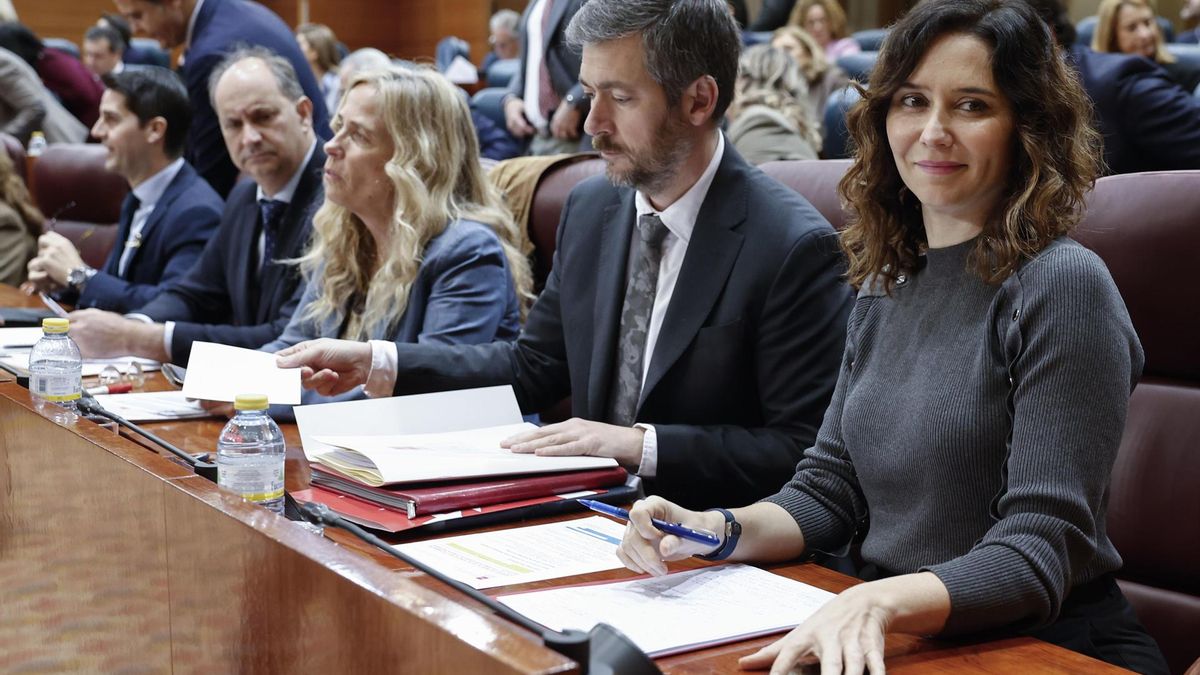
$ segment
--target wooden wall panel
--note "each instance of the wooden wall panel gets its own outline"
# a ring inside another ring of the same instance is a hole
[[[21,21],[27,25],[41,37],[59,37],[69,39],[80,45],[87,28],[94,24],[102,13],[116,11],[112,0],[12,0]]]

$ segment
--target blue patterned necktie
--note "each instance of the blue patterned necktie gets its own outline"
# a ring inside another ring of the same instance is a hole
[[[263,228],[262,229],[264,235],[262,263],[263,268],[273,260],[279,222],[288,204],[287,202],[277,200],[259,199],[260,216]]]
[[[617,353],[608,422],[622,426],[631,426],[635,421],[642,385],[646,342],[651,315],[654,304],[662,254],[662,244],[669,230],[655,213],[639,216],[638,228],[639,238],[625,293],[618,338]]]

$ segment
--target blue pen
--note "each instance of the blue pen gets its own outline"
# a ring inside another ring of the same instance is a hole
[[[721,541],[715,534],[707,531],[689,528],[678,523],[671,523],[658,519],[652,519],[652,524],[661,531],[693,541],[714,546],[720,545]],[[629,514],[627,510],[594,500],[578,499],[579,503],[596,512],[629,521]]]

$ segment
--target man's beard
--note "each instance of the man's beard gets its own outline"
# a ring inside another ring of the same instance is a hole
[[[689,136],[687,123],[669,115],[654,132],[654,140],[650,149],[634,152],[611,141],[606,134],[593,137],[592,144],[596,150],[620,152],[632,165],[624,171],[615,171],[613,162],[606,162],[606,174],[610,182],[617,186],[632,187],[641,192],[649,194],[657,192],[674,178],[680,165],[693,149],[694,143]]]

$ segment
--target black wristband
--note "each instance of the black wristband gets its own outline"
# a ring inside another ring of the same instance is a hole
[[[704,560],[715,561],[725,560],[734,552],[741,534],[742,526],[728,509],[714,508],[706,511],[718,511],[725,517],[725,530],[723,543],[719,548],[709,554],[700,554],[693,556]]]

